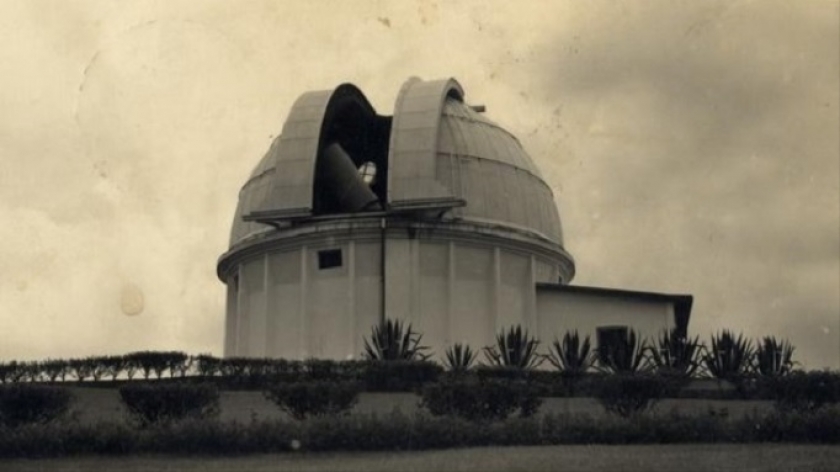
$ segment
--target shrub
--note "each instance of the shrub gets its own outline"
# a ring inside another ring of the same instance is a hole
[[[206,418],[216,416],[219,411],[219,393],[217,387],[212,384],[177,383],[150,384],[148,383],[126,384],[119,389],[121,399],[132,417],[142,426],[161,423],[166,424],[190,418]]]
[[[12,361],[7,363],[0,363],[0,383],[6,384],[7,383],[16,383],[25,377],[25,367],[23,364],[16,361]]]
[[[140,368],[139,364],[129,355],[122,355],[122,369],[126,376],[128,380],[132,380],[135,376]]]
[[[371,360],[363,363],[359,374],[367,391],[373,391],[398,392],[417,391],[425,384],[437,381],[443,371],[442,367],[433,362],[425,360],[401,360],[383,361]]]
[[[377,361],[339,361],[316,359],[308,359],[302,362],[302,369],[299,376],[306,380],[340,380],[355,381],[361,378],[365,369],[368,365],[377,363]],[[392,361],[398,364],[405,363],[410,363],[414,361]]]
[[[55,382],[59,379],[63,382],[69,372],[69,366],[66,360],[48,360],[40,364],[45,376],[50,382]]]
[[[325,380],[311,380],[305,381],[275,384],[263,392],[265,397],[273,402],[282,410],[294,418],[300,420],[313,416],[336,415],[348,412],[356,402],[361,388],[356,382]]]
[[[527,370],[511,366],[480,365],[472,371],[479,381],[492,380],[515,381],[523,380],[521,381],[531,380],[537,371],[535,370]]]
[[[489,379],[515,381],[525,381],[540,396],[568,397],[572,392],[569,386],[571,382],[580,387],[585,385],[591,374],[586,374],[571,380],[562,372],[535,369],[525,370],[514,367],[486,366],[481,365],[469,372],[474,375],[481,381]]]
[[[661,376],[646,374],[636,374],[621,373],[602,377],[598,383],[594,385],[594,394],[601,405],[609,412],[627,417],[646,410],[663,398],[668,388],[668,380]]]
[[[286,381],[288,382],[300,380],[303,378],[305,368],[304,363],[297,361],[291,361],[283,359],[273,359],[268,366],[268,374],[269,380],[276,381]]]
[[[562,342],[555,338],[549,349],[549,353],[546,357],[551,364],[559,371],[562,377],[564,387],[570,394],[574,394],[576,385],[579,379],[584,376],[594,363],[594,357],[591,347],[590,337],[587,335],[582,341],[577,331],[564,333]]]
[[[454,416],[473,421],[494,421],[503,420],[518,409],[522,417],[532,416],[539,407],[541,401],[535,389],[525,381],[519,380],[478,379],[472,376],[443,377],[439,382],[427,385],[423,388],[421,406],[437,416],[445,415]]]
[[[821,443],[836,444],[840,443],[840,410],[833,408],[816,411],[775,411],[760,418],[745,418],[739,422],[738,427],[744,433],[740,434],[745,440],[781,442],[805,442],[810,444]]]
[[[134,352],[125,355],[126,360],[129,362],[142,372],[144,380],[148,380],[152,371],[161,368],[162,361],[157,353],[149,351],[142,351],[140,352]]]
[[[546,415],[541,418],[513,418],[493,423],[475,422],[456,417],[438,417],[422,414],[409,416],[396,412],[389,415],[324,416],[301,422],[276,420],[245,423],[200,420],[186,421],[168,426],[137,429],[121,423],[78,424],[70,422],[24,425],[16,429],[0,428],[0,458],[23,457],[66,456],[84,454],[208,454],[284,453],[295,450],[310,451],[400,451],[436,448],[525,445],[586,444],[644,444],[764,442],[819,443],[837,444],[840,440],[840,410],[828,409],[817,413],[775,412],[764,416],[750,415],[735,420],[709,415],[637,415],[626,418],[611,415],[597,419],[584,415]]]
[[[592,365],[594,361],[591,349],[590,337],[587,335],[582,342],[577,330],[570,332],[566,332],[563,337],[562,342],[556,338],[550,347],[549,353],[546,357],[553,366],[558,370],[572,376],[580,376],[587,372]]]
[[[710,350],[704,355],[703,360],[707,370],[714,378],[736,382],[750,373],[753,354],[752,342],[739,334],[737,338],[729,330],[724,330],[720,334],[712,336]]]
[[[290,361],[279,359],[236,357],[221,359],[217,359],[207,356],[199,357],[199,364],[196,369],[205,376],[213,372],[218,372],[222,378],[220,382],[227,387],[238,389],[263,389],[269,384],[280,380],[287,381],[294,381],[300,378],[305,366],[303,362],[297,361]]]
[[[198,375],[205,378],[216,376],[220,371],[222,360],[209,354],[200,354],[195,358],[196,368]]]
[[[33,361],[25,362],[18,363],[18,368],[14,375],[16,382],[38,382],[42,380],[44,372],[40,362]]]
[[[118,376],[124,371],[125,371],[129,364],[125,356],[107,356],[101,359],[103,369],[105,374],[111,377],[111,380],[116,381]]]
[[[688,378],[695,376],[703,364],[703,346],[698,337],[692,338],[685,337],[674,330],[664,330],[656,340],[655,345],[649,347],[649,359],[656,372]]]
[[[191,370],[193,366],[194,358],[182,352],[173,351],[167,353],[165,364],[170,373],[170,377],[175,377],[176,373],[182,377],[186,377],[187,373]]]
[[[142,351],[126,354],[124,357],[126,361],[142,371],[144,379],[148,380],[152,372],[158,379],[162,378],[167,369],[170,373],[170,377],[174,377],[176,372],[186,372],[190,366],[188,363],[189,357],[185,353],[177,351]]]
[[[61,416],[68,410],[72,397],[67,389],[50,386],[27,384],[0,385],[0,423],[13,428],[27,423],[47,423]]]
[[[222,358],[219,365],[219,371],[226,381],[227,385],[236,386],[241,386],[247,383],[251,373],[255,370],[252,366],[256,360],[254,359],[241,357]]]
[[[718,335],[712,337],[710,348],[703,357],[704,364],[708,373],[719,381],[727,381],[734,385],[736,391],[741,398],[749,398],[755,394],[757,385],[755,376],[754,361],[755,351],[750,340],[740,334],[736,337],[729,330],[725,330]]]
[[[420,345],[421,335],[413,331],[410,323],[406,328],[397,320],[388,319],[372,327],[370,343],[366,337],[364,341],[365,349],[363,356],[369,360],[425,360],[430,356],[423,353],[429,347]]]
[[[470,346],[457,343],[445,350],[445,355],[444,364],[447,369],[451,371],[460,372],[467,371],[472,365],[477,357],[477,353],[471,350]]]
[[[834,404],[840,402],[840,373],[825,371],[813,371],[809,372],[795,371],[788,375],[770,378],[765,381],[765,385],[777,408],[782,411],[792,411],[808,412],[815,411],[828,404]]]
[[[75,377],[77,381],[81,383],[87,378],[92,376],[93,372],[93,366],[90,359],[73,358],[68,361],[68,367],[70,371]]]
[[[522,330],[521,326],[517,325],[509,328],[507,334],[503,331],[496,336],[496,344],[484,348],[485,356],[491,365],[500,366],[515,367],[521,369],[531,369],[537,367],[542,363],[543,359],[537,352],[539,341],[528,334],[527,330]]]
[[[84,359],[84,360],[88,365],[91,379],[95,382],[99,382],[103,377],[111,372],[112,368],[109,357],[101,356],[91,356]]]
[[[755,367],[758,374],[767,377],[771,377],[789,374],[793,370],[794,364],[792,357],[794,349],[792,345],[786,340],[778,340],[772,336],[767,336],[762,339],[755,351]]]

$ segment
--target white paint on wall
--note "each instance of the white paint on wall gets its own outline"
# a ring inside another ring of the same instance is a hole
[[[582,336],[589,335],[594,345],[597,339],[597,331],[598,327],[624,326],[634,329],[643,337],[650,338],[659,334],[662,330],[674,328],[674,303],[667,301],[650,300],[639,297],[587,294],[549,290],[537,290],[537,308],[539,324],[537,335],[546,344],[551,342],[555,337],[561,338],[565,332],[575,330]]]

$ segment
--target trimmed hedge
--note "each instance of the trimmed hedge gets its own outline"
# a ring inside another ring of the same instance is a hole
[[[129,384],[120,387],[119,391],[122,402],[127,407],[130,416],[136,420],[141,426],[147,426],[153,424],[166,424],[191,418],[195,419],[212,417],[219,414],[219,392],[216,386],[211,384],[198,384],[177,382],[154,384],[145,383]]]
[[[675,414],[659,416],[639,415],[628,418],[610,416],[596,420],[588,416],[548,415],[542,418],[512,418],[494,423],[480,423],[452,417],[408,416],[397,413],[386,415],[320,417],[299,422],[261,421],[247,423],[189,420],[167,426],[154,425],[140,430],[120,423],[81,424],[63,423],[25,425],[15,429],[0,426],[0,457],[52,457],[85,454],[108,454],[113,455],[158,453],[224,455],[308,451],[396,451],[489,446],[580,444],[643,444],[769,442],[840,444],[840,410],[828,409],[819,413],[775,413],[732,420],[710,415],[684,416]]]
[[[360,366],[361,380],[364,384],[367,391],[374,392],[417,392],[425,385],[437,381],[443,371],[442,367],[434,362],[423,360],[402,360],[380,361],[373,360],[366,362]]]
[[[350,381],[315,380],[301,382],[281,383],[274,385],[264,392],[265,397],[273,402],[282,410],[297,420],[302,420],[306,418],[316,416],[346,414],[357,401],[360,391],[360,387],[356,382]]]
[[[648,409],[664,397],[668,390],[670,379],[663,376],[640,374],[621,373],[603,377],[597,385],[595,396],[601,405],[609,412],[626,417],[639,413]]]
[[[13,428],[30,423],[47,423],[56,419],[66,413],[73,397],[67,389],[33,384],[13,384],[0,386],[0,424]]]
[[[824,371],[815,371],[807,372],[797,371],[783,376],[767,378],[762,384],[765,395],[774,400],[776,407],[782,410],[809,411],[815,411],[826,405],[832,405],[840,402],[840,374]]]
[[[537,410],[541,403],[538,390],[524,380],[483,379],[467,375],[458,375],[444,377],[438,383],[428,384],[423,388],[421,406],[437,416],[447,415],[454,416],[473,421],[496,421],[506,419],[515,411],[519,411],[519,417],[531,417]]]
[[[84,386],[113,388],[149,376],[156,383],[181,381],[195,383],[213,383],[221,389],[242,390],[263,390],[279,382],[294,382],[324,379],[358,381],[366,392],[419,392],[424,385],[436,382],[443,375],[452,375],[432,361],[376,361],[368,360],[338,361],[313,359],[302,361],[262,358],[217,358],[209,355],[189,356],[178,351],[166,352],[142,351],[119,356],[104,356],[65,360],[49,360],[41,362],[0,362],[0,383],[55,383],[62,385],[74,379]],[[840,372],[812,371],[769,376],[751,372],[731,377],[707,388],[697,389],[690,385],[695,379],[679,376],[667,376],[669,385],[666,394],[668,398],[736,399],[762,399],[775,400],[781,409],[814,409],[825,403],[836,403],[840,384]],[[459,374],[477,375],[480,379],[516,379],[525,381],[540,391],[540,396],[559,397],[593,397],[603,390],[602,384],[607,375],[603,373],[588,373],[584,375],[569,375],[565,372],[514,368],[479,366]]]

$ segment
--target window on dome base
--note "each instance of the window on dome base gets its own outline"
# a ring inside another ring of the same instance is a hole
[[[342,253],[341,249],[332,249],[330,250],[326,250],[318,251],[318,265],[320,270],[335,268],[343,266]]]

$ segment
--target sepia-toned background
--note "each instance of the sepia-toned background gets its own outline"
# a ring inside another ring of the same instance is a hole
[[[840,1],[492,1],[133,1],[5,1],[0,2],[0,360],[76,356],[156,349],[222,353],[224,288],[215,275],[216,258],[225,250],[238,190],[280,129],[292,103],[301,93],[351,82],[362,88],[380,114],[390,114],[400,85],[412,74],[427,79],[454,76],[466,87],[468,103],[487,105],[487,116],[517,135],[553,188],[564,224],[566,246],[578,263],[575,284],[695,294],[690,332],[704,336],[726,327],[754,337],[771,334],[790,338],[806,367],[840,366]]]

